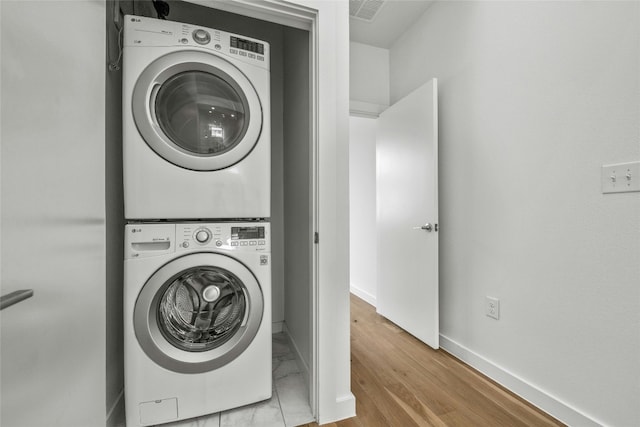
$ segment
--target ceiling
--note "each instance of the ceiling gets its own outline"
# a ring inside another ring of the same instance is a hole
[[[350,0],[352,15],[350,18],[350,40],[356,42],[387,49],[420,17],[433,2],[433,0]],[[373,18],[371,22],[353,17],[354,9],[358,9],[370,7],[374,7],[381,6]]]

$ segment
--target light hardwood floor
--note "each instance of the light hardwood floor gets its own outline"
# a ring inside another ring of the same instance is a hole
[[[376,314],[374,307],[351,295],[351,379],[352,391],[356,397],[356,417],[338,422],[324,425],[328,427],[400,427],[423,426],[485,426],[489,427],[548,426],[563,426],[563,424],[534,407],[442,350],[435,351],[382,317]],[[315,422],[303,427],[318,427]]]

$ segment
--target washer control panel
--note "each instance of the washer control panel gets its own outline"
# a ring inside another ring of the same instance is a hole
[[[263,222],[245,222],[241,223],[233,222],[227,223],[184,223],[176,224],[176,250],[187,250],[203,248],[212,248],[230,251],[270,252],[270,224]]]
[[[221,251],[261,252],[270,252],[270,224],[266,222],[240,222],[210,223],[187,222],[183,223],[139,223],[125,225],[125,259],[131,259],[156,256],[174,252],[189,251],[196,251],[206,249]]]

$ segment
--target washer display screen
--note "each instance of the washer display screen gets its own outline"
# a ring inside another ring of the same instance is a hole
[[[259,239],[265,239],[265,227],[256,226],[258,227],[231,227],[231,239],[234,240]]]

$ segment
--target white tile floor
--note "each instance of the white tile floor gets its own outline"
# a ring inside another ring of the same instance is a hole
[[[313,418],[309,404],[308,390],[298,366],[288,339],[284,333],[273,334],[273,352],[272,356],[273,390],[272,399],[215,414],[160,425],[159,427],[293,427],[312,422]]]

